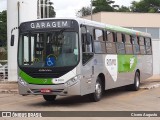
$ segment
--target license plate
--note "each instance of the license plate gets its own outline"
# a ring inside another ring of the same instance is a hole
[[[50,93],[52,91],[49,89],[41,89],[41,93]]]

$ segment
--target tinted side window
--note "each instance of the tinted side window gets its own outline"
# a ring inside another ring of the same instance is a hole
[[[132,40],[131,36],[129,35],[125,35],[125,41],[126,39],[125,44],[126,54],[133,54]]]
[[[106,46],[107,53],[111,54],[115,54],[116,52],[116,48],[115,37],[115,33],[108,31],[106,33],[107,37]]]
[[[125,54],[125,42],[124,44],[125,39],[123,34],[121,33],[117,33],[117,44],[116,42],[117,49],[117,53],[120,54]]]
[[[132,41],[134,54],[140,54],[140,48],[138,42],[138,38],[135,36],[131,36],[132,38],[131,37]]]
[[[94,47],[95,53],[106,53],[106,49],[104,37],[103,32],[103,30],[97,29],[95,29],[95,33],[93,34],[95,34]]]
[[[152,55],[152,48],[151,39],[149,38],[145,38],[145,42],[146,50],[146,54],[150,55],[151,53]]]
[[[107,35],[106,33],[107,37],[107,41],[112,42],[116,41],[114,40],[115,36],[114,38],[114,33],[112,32],[107,31]]]
[[[145,46],[144,41],[145,43],[144,38],[145,37],[139,37],[139,42],[140,48],[140,52],[142,55],[146,54]]]
[[[97,29],[95,29],[95,34],[94,32],[95,38],[94,36],[95,40],[101,41],[105,41],[104,40],[103,30]]]

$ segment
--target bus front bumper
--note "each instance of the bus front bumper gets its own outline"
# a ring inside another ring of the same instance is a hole
[[[64,96],[71,95],[81,95],[80,86],[80,80],[78,80],[73,84],[69,85],[65,83],[63,84],[46,85],[40,85],[32,84],[28,84],[23,81],[18,81],[19,94],[22,95],[60,95]]]

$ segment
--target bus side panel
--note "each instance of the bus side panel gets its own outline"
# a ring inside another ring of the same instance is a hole
[[[81,90],[81,95],[85,95],[91,93],[93,93],[95,88],[94,89],[95,84],[95,80],[96,82],[94,75],[93,70],[92,70],[94,66],[93,62],[93,58],[87,62],[87,63],[83,65],[82,64],[80,69],[81,73],[79,73],[83,76],[81,80],[81,86],[80,84]]]
[[[107,59],[106,55],[107,56],[106,54],[95,54],[94,62],[95,61],[96,61],[95,64],[96,62],[95,67],[95,76],[97,79],[98,75],[103,74],[105,77],[105,83],[104,81],[105,85],[105,90],[108,89],[114,88],[115,86],[114,78],[116,78],[116,73],[115,75],[114,71],[110,71],[110,73],[107,67]],[[110,59],[110,55],[109,58],[108,59]]]
[[[109,84],[106,84],[106,89],[114,88],[127,85],[132,84],[134,81],[134,75],[135,71],[134,71],[136,67],[137,63],[137,58],[136,60],[135,56],[131,55],[106,55],[105,61],[105,65],[108,71],[107,79],[106,82],[110,81]],[[133,62],[132,60],[133,58]]]
[[[146,79],[152,76],[153,74],[153,62],[152,55],[140,55],[142,56],[138,56],[138,62],[139,60],[137,68],[138,69],[140,70],[140,75],[141,81]]]

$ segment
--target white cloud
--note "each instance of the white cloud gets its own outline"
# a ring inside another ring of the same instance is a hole
[[[74,17],[76,16],[76,12],[81,9],[81,8],[85,6],[86,8],[86,6],[90,6],[91,0],[50,0],[54,3],[54,7],[56,12],[56,17]],[[138,0],[114,0],[116,5],[121,5],[119,6],[123,5],[126,6],[130,6],[132,1],[140,1]]]
[[[89,6],[90,4],[90,0],[50,0],[54,3],[54,7],[56,12],[56,17],[72,17],[76,16],[76,12],[84,6]]]
[[[114,0],[116,5],[118,5],[123,6],[121,5],[126,6],[130,6],[132,2],[133,1],[139,1],[141,0]]]
[[[54,7],[56,12],[56,17],[66,17],[66,16],[70,17],[74,17],[76,16],[76,12],[82,8],[82,7],[86,6],[90,6],[90,4],[91,0],[50,0],[54,3]],[[134,1],[134,0],[114,0],[115,2],[115,4],[120,5],[129,6],[132,1]],[[7,8],[7,0],[0,0],[0,11],[6,10]],[[139,1],[140,0],[136,0],[135,1]]]
[[[0,12],[7,9],[7,0],[0,0]]]

